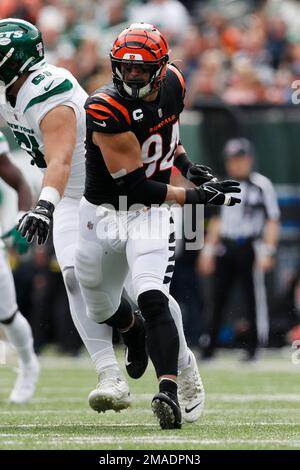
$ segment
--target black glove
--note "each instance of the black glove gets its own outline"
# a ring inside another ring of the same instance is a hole
[[[54,206],[51,202],[44,200],[39,200],[35,208],[23,215],[23,216],[19,221],[17,226],[17,230],[21,233],[22,236],[26,238],[29,243],[37,236],[37,241],[39,245],[44,244],[48,237],[50,224],[53,216]]]
[[[211,180],[214,176],[213,176],[211,168],[204,165],[197,164],[193,164],[193,165],[189,167],[187,171],[185,176],[186,178],[197,186],[199,186]]]
[[[228,196],[227,193],[237,193],[241,192],[240,185],[238,181],[231,180],[219,181],[221,182],[216,181],[204,183],[203,185],[198,188],[188,189],[186,191],[186,204],[201,204],[222,205],[233,206],[241,201],[240,199],[233,196]]]

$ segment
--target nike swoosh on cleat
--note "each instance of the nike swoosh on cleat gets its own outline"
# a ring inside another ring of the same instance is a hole
[[[125,365],[126,367],[132,364],[132,362],[129,362],[128,359],[128,350],[126,350],[125,355]]]
[[[52,85],[54,81],[53,79],[52,81],[48,86],[44,86],[44,90],[47,91],[49,90]]]
[[[102,121],[103,122],[97,121],[93,121],[94,123],[100,126],[105,127],[106,127],[106,123]]]
[[[191,408],[189,408],[185,407],[185,411],[186,413],[190,413],[192,411],[200,405],[201,405],[202,402],[197,403],[196,405]]]

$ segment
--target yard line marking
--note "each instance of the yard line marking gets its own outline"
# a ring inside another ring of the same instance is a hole
[[[119,437],[116,444],[116,437],[86,436],[65,437],[61,435],[55,436],[46,436],[45,440],[34,440],[35,447],[38,444],[44,444],[46,439],[48,444],[61,446],[68,443],[83,444],[106,444],[111,443],[115,445],[131,443],[136,443],[141,444],[145,443],[156,444],[168,444],[172,443],[179,444],[217,445],[224,444],[228,445],[232,444],[247,445],[256,444],[260,445],[267,444],[277,444],[291,446],[299,446],[300,440],[294,439],[277,439],[279,438],[254,439],[244,438],[246,439],[228,438],[216,438],[210,439],[206,438],[200,439],[180,438],[173,436],[162,436],[158,438],[154,438],[150,436],[136,437]],[[38,437],[33,433],[27,433],[20,436],[19,435],[17,443],[26,442],[25,437]],[[15,437],[15,434],[7,433],[1,436],[9,438]],[[15,443],[11,438],[9,442]],[[0,441],[3,443],[6,441]]]
[[[226,394],[222,393],[218,394],[218,393],[207,394],[208,401],[236,402],[268,401],[275,402],[277,401],[300,402],[300,393],[273,393],[271,394],[266,393],[262,394],[240,394],[230,393]],[[150,394],[137,394],[138,398],[141,400],[151,400],[154,396]],[[133,397],[135,396],[133,393]]]

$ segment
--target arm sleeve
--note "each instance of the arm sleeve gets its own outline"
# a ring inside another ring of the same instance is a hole
[[[152,204],[159,205],[164,204],[168,189],[166,183],[157,182],[146,178],[146,176],[144,168],[139,168],[124,176],[114,179],[119,196],[126,196],[127,200],[127,208],[135,204],[143,204],[146,206],[151,206]]]

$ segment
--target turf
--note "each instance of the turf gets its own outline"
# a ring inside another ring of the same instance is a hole
[[[0,449],[131,449],[195,450],[208,449],[300,449],[300,404],[299,383],[300,365],[292,365],[290,352],[287,350],[274,353],[267,352],[259,362],[249,365],[241,365],[235,355],[231,353],[224,354],[214,362],[201,366],[201,373],[206,389],[206,403],[204,416],[197,422],[192,424],[185,424],[181,430],[171,431],[161,431],[152,413],[150,407],[151,398],[156,391],[156,384],[153,368],[150,367],[144,377],[138,381],[130,380],[130,385],[134,401],[132,408],[119,413],[109,412],[97,414],[88,407],[87,395],[96,383],[96,376],[88,357],[77,359],[47,356],[41,358],[42,372],[36,395],[32,403],[25,406],[9,405],[6,401],[15,378],[15,358],[10,358],[9,364],[0,366]]]

